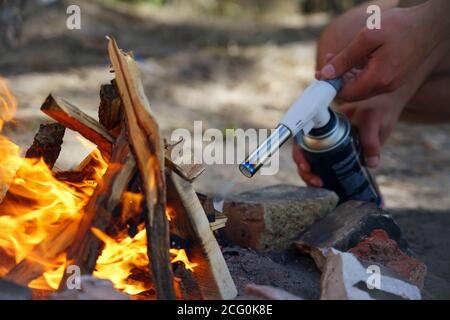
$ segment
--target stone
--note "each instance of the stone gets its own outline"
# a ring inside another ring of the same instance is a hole
[[[120,292],[115,289],[111,281],[103,279],[99,279],[89,275],[82,275],[80,281],[80,289],[67,289],[61,292],[54,293],[50,296],[50,300],[130,300],[130,297],[126,294]]]
[[[31,289],[16,284],[12,282],[10,282],[6,280],[0,279],[0,300],[31,300],[32,298],[32,293]]]
[[[385,211],[376,207],[373,203],[357,201],[349,201],[342,204],[321,220],[316,223],[299,237],[296,243],[297,247],[302,251],[309,253],[317,248],[334,248],[342,251],[346,251],[355,246],[369,236],[374,229],[382,229],[386,231],[390,238],[396,241],[402,249],[407,249],[407,242],[402,238],[402,233],[399,227],[392,217]]]
[[[379,229],[375,229],[368,238],[359,243],[348,251],[353,253],[358,259],[369,262],[375,262],[383,265],[422,289],[424,285],[424,280],[427,272],[427,268],[425,264],[407,255],[401,250],[396,242],[390,238],[386,231]]]
[[[267,286],[251,284],[246,286],[245,290],[246,292],[246,297],[249,300],[257,299],[268,300],[305,300],[284,290],[270,286]]]
[[[405,281],[398,278],[391,272],[388,269],[380,268],[378,285],[369,278],[374,276],[370,268],[364,267],[353,254],[341,252],[331,248],[327,253],[325,267],[321,279],[321,300],[396,300],[400,299],[415,300],[421,300],[421,294],[419,288]],[[369,288],[369,284],[374,285]]]
[[[240,300],[246,297],[246,287],[252,284],[275,287],[286,291],[294,295],[310,300],[317,300],[320,296],[320,273],[314,265],[314,262],[308,257],[301,257],[293,251],[292,254],[274,257],[267,254],[250,249],[235,246],[233,247],[224,247],[223,254],[228,266],[229,270],[238,290]]]
[[[338,197],[333,192],[321,189],[301,187],[290,185],[276,185],[235,195],[227,199],[224,204],[223,213],[229,218],[223,232],[233,244],[265,252],[272,251],[282,251],[291,246],[298,236],[315,222],[322,218],[334,209],[338,201]]]

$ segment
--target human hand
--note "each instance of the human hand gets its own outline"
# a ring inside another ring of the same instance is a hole
[[[331,79],[342,76],[344,80],[344,86],[338,97],[347,101],[353,101],[365,99],[384,93],[392,92],[404,84],[412,75],[418,66],[427,58],[440,40],[430,34],[433,28],[426,10],[426,5],[416,7],[390,9],[382,13],[381,30],[371,30],[364,28],[355,36],[351,43],[336,55],[329,58],[329,62],[317,73],[319,78]]]

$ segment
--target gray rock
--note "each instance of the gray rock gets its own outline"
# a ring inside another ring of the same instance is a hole
[[[298,236],[315,222],[322,218],[334,209],[338,201],[338,197],[333,192],[321,189],[300,187],[291,185],[277,185],[232,196],[224,202],[224,213],[229,217],[223,234],[234,244],[265,252],[270,251],[281,251],[291,246]]]
[[[356,201],[349,201],[339,206],[332,212],[322,219],[301,235],[296,243],[297,247],[308,253],[314,253],[317,248],[335,248],[341,251],[346,251],[353,247],[370,235],[373,230],[377,229],[381,229],[385,230],[391,239],[396,241],[401,249],[405,250],[407,247],[407,242],[403,239],[401,230],[391,216],[385,211],[378,208],[372,203]]]
[[[264,286],[251,284],[246,286],[245,291],[246,289],[246,298],[249,300],[257,299],[268,300],[305,300],[284,290],[270,286]]]
[[[130,300],[130,297],[126,294],[118,292],[113,286],[112,282],[108,280],[100,279],[93,277],[94,276],[82,275],[80,281],[80,289],[67,289],[61,292],[54,293],[50,297],[51,300]]]
[[[327,253],[325,267],[321,279],[321,300],[397,300],[401,299],[416,300],[421,300],[421,294],[419,289],[413,285],[396,277],[388,270],[379,268],[379,281],[372,281],[373,274],[366,268],[369,266],[363,266],[353,254],[340,252],[334,249],[330,249]]]
[[[0,300],[31,300],[32,298],[32,292],[30,289],[2,279],[0,279]]]
[[[286,291],[305,299],[316,300],[320,298],[320,273],[314,265],[314,262],[310,258],[300,256],[294,252],[289,255],[281,257],[269,257],[267,254],[248,249],[235,246],[223,248],[223,253],[232,277],[235,283],[239,293],[239,297],[246,297],[246,287],[252,284],[275,287]]]

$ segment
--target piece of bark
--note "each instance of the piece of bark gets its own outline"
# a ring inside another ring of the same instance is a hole
[[[167,176],[167,198],[168,204],[176,214],[172,224],[174,232],[191,243],[188,253],[191,262],[198,264],[194,269],[194,274],[201,292],[203,299],[233,299],[237,294],[237,290],[219,246],[210,228],[209,222],[201,204],[191,184],[177,175],[176,173],[170,172]]]
[[[147,217],[146,222],[148,251],[151,269],[158,299],[176,299],[173,281],[173,274],[170,259],[169,225],[166,214],[166,190],[164,172],[164,153],[157,123],[151,114],[150,107],[144,92],[137,65],[131,56],[121,52],[114,40],[110,39],[108,49],[113,68],[116,75],[117,86],[122,98],[128,136],[132,147],[141,176],[147,208]]]
[[[128,142],[124,131],[115,142],[112,153],[110,163],[102,179],[102,183],[98,185],[86,206],[74,239],[67,252],[67,265],[77,265],[80,269],[82,274],[91,274],[95,267],[98,256],[103,246],[103,242],[91,232],[93,227],[109,235],[114,226],[115,220],[114,211],[121,201],[123,192],[127,189],[128,185],[136,170],[136,164],[130,152]],[[60,283],[60,289],[65,288],[66,284],[67,272]]]
[[[28,149],[25,156],[27,158],[42,158],[49,168],[52,169],[59,156],[61,150],[61,146],[63,142],[63,138],[65,133],[65,128],[62,124],[56,123],[51,123],[47,124],[41,124],[38,133],[35,135],[33,143]]]
[[[62,140],[65,132],[65,127],[57,123],[53,123],[51,124],[42,124],[38,132],[35,136],[32,146],[27,150],[26,155],[27,158],[43,158],[48,167],[52,168],[58,157],[61,149]],[[8,191],[11,183],[20,169],[18,163],[15,163],[10,166],[6,172],[2,174],[2,179],[0,179],[0,204],[4,198],[10,196]]]
[[[117,137],[120,131],[122,120],[123,113],[122,100],[119,93],[117,89],[115,80],[111,80],[111,84],[106,84],[101,86],[100,93],[100,104],[98,114],[100,124],[104,126],[110,132],[112,136]]]
[[[65,100],[55,96],[49,95],[40,109],[46,114],[64,126],[79,133],[87,139],[97,145],[102,154],[106,159],[110,159],[112,144],[115,140],[104,127],[98,123],[95,119],[84,113],[74,105]]]

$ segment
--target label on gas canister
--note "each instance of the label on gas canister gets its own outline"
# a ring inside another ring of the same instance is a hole
[[[380,206],[382,201],[379,195],[368,170],[364,167],[360,161],[360,150],[358,140],[353,139],[353,134],[349,134],[336,148],[321,152],[311,152],[304,150],[306,159],[309,161],[313,173],[319,176],[322,180],[325,188],[336,192],[340,199],[340,203],[350,200],[359,200],[373,202]]]

